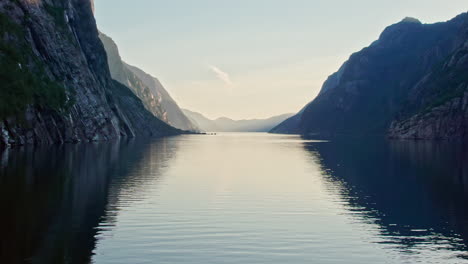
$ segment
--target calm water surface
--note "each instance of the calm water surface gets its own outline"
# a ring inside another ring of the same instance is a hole
[[[246,133],[209,136],[190,135],[147,141],[70,145],[33,149],[8,150],[0,153],[0,263],[268,263],[468,263],[468,151],[465,146],[440,143],[387,142],[376,140],[340,140],[322,142],[291,136]]]

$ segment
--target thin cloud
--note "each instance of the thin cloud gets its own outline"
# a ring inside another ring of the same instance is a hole
[[[217,67],[212,65],[209,65],[209,67],[213,73],[217,76],[217,78],[223,82],[228,86],[232,87],[234,85],[230,78],[229,74],[223,71]]]

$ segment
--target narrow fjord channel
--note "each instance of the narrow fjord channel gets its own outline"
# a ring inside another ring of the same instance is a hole
[[[2,152],[0,161],[0,197],[1,263],[273,263],[461,263],[467,260],[468,236],[468,212],[465,205],[468,200],[468,162],[466,148],[443,143],[368,141],[325,141],[305,140],[298,136],[273,135],[260,133],[225,133],[214,136],[189,135],[146,141],[128,141],[111,144],[83,144],[7,150]]]

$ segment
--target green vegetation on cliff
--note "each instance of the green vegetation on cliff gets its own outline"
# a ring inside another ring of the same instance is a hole
[[[462,96],[467,88],[464,84],[468,83],[468,72],[461,66],[457,66],[454,62],[454,65],[444,67],[442,66],[435,70],[429,82],[427,82],[429,86],[428,91],[429,95],[425,95],[431,99],[433,99],[425,107],[423,113],[429,112],[433,108],[440,106],[451,100]],[[467,50],[460,50],[453,54],[450,59],[456,58],[457,61],[468,55]],[[448,59],[443,64],[449,64]]]
[[[32,50],[25,44],[25,33],[23,28],[14,22],[5,15],[0,13],[0,114],[0,118],[4,118],[23,112],[28,105],[33,105],[58,111],[67,107],[72,101],[67,102],[67,98],[65,88],[60,84],[46,76],[44,72],[44,68],[40,60],[34,56]]]

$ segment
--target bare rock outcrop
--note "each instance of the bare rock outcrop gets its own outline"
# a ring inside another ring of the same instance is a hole
[[[117,83],[110,76],[106,54],[99,38],[90,0],[34,0],[0,1],[0,62],[2,78],[0,117],[0,145],[14,145],[108,140],[123,137],[133,137],[138,135],[159,136],[181,133],[160,120],[146,110],[141,102],[128,88]]]

